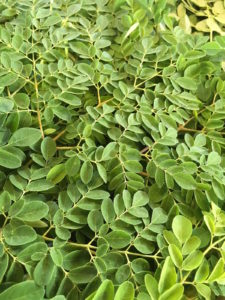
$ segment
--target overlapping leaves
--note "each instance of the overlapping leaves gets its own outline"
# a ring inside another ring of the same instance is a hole
[[[0,253],[0,299],[67,299],[120,300],[124,299],[153,300],[187,299],[194,297],[209,299],[218,295],[224,296],[224,199],[225,195],[224,158],[224,118],[225,89],[223,68],[225,37],[221,35],[210,41],[208,36],[187,34],[177,24],[174,15],[174,7],[179,1],[84,0],[80,1],[7,1],[1,3],[0,50],[0,187],[1,236]]]

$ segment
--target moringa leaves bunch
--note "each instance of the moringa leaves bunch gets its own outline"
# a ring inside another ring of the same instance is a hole
[[[225,2],[222,0],[216,0],[212,1],[206,0],[184,0],[177,6],[177,14],[176,18],[179,20],[179,24],[185,31],[190,33],[194,30],[201,32],[205,32],[209,34],[212,40],[214,33],[224,35],[225,25]]]
[[[215,35],[213,40],[207,35],[186,33],[176,21],[174,8],[181,2],[173,0],[49,0],[3,0],[0,5],[0,248],[0,299],[14,300],[21,299],[41,300],[46,299],[63,300],[158,300],[219,299],[218,296],[225,296],[225,272],[224,268],[225,252],[225,125],[225,76],[224,72],[225,50],[225,35]]]

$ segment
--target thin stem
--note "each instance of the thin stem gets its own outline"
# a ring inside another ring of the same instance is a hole
[[[46,237],[47,235],[51,230],[52,229],[55,227],[52,225],[50,226],[49,227],[46,231],[42,236],[42,237]]]
[[[139,172],[137,173],[143,176],[148,177],[149,177],[149,174],[146,172]]]
[[[186,128],[182,125],[181,124],[178,128],[178,132],[184,131],[185,132],[202,132],[202,130],[193,129],[189,128]]]
[[[155,254],[156,255],[150,255],[139,253],[137,253],[124,250],[126,251],[118,251],[118,253],[120,253],[126,256],[128,255],[133,256],[149,258],[156,260],[159,259],[163,259],[163,257],[159,256]],[[91,251],[92,254],[96,254],[96,252],[95,252],[97,248],[96,246],[88,244],[81,244],[73,242],[68,241],[67,244],[80,248],[85,249],[89,251]],[[54,241],[54,239],[52,238],[50,238],[44,235],[45,236],[42,236],[45,240],[50,241]]]
[[[106,100],[98,104],[97,107],[100,107],[114,99],[114,97],[111,98]]]
[[[37,105],[37,114],[39,126],[41,132],[42,138],[43,140],[44,138],[44,134],[42,125],[40,112],[39,107],[39,105]]]
[[[58,132],[58,136],[57,134],[53,139],[55,141],[59,139],[66,131],[66,129],[62,130],[59,134]]]
[[[56,149],[59,150],[71,150],[75,148],[77,148],[77,146],[57,146]]]
[[[37,115],[40,131],[41,131],[42,139],[44,139],[44,135],[43,128],[42,124],[40,111],[39,104],[39,95],[38,86],[36,70],[36,63],[34,58],[34,54],[32,55],[33,65],[34,83],[35,91],[37,102]]]
[[[125,255],[126,257],[127,255],[134,256],[143,257],[147,258],[156,259],[163,259],[161,256],[153,255],[144,254],[138,253],[127,251],[117,251],[120,253]]]
[[[205,255],[213,248],[218,244],[223,241],[225,240],[225,237],[223,237],[213,243],[211,243],[209,247],[204,251],[203,255]]]
[[[98,84],[96,87],[97,91],[98,105],[98,107],[102,105],[100,93],[100,88]]]
[[[147,146],[140,151],[142,153],[144,153],[149,150],[149,146]]]

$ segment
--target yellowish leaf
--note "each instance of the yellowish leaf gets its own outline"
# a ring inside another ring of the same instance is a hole
[[[135,32],[135,29],[139,26],[139,22],[137,22],[133,24],[129,29],[124,37],[124,41],[134,30]]]
[[[182,3],[178,5],[177,9],[177,13],[180,18],[184,17],[186,14],[186,10],[183,4]]]
[[[207,23],[206,20],[203,20],[199,22],[195,25],[196,30],[204,32],[209,32],[210,31],[208,25],[207,27]]]
[[[184,29],[185,32],[189,34],[191,33],[191,24],[188,16],[186,15],[184,16],[180,19],[179,26]]]
[[[207,1],[205,0],[191,0],[191,2],[199,7],[206,7],[207,5]]]
[[[210,31],[214,31],[220,33],[222,32],[221,28],[219,26],[216,21],[212,18],[208,18],[206,21],[207,24],[210,30]]]
[[[219,15],[216,17],[215,18],[218,22],[225,25],[225,11],[224,13]]]
[[[220,14],[221,14],[225,13],[225,8],[223,2],[224,1],[216,1],[213,6],[212,10],[215,15]]]

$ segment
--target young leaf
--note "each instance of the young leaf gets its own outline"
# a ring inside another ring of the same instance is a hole
[[[168,256],[165,261],[162,269],[159,281],[158,288],[160,294],[164,293],[165,291],[169,289],[173,286],[175,285],[177,278],[176,270],[170,257]]]
[[[212,282],[215,281],[221,277],[224,273],[224,263],[223,258],[220,258],[217,262],[210,275],[208,278],[208,282]]]
[[[183,216],[179,215],[173,219],[172,226],[173,231],[178,240],[183,244],[184,243],[189,239],[192,233],[192,224],[190,220]]]
[[[119,287],[116,293],[114,300],[134,300],[134,296],[135,292],[134,291],[134,287],[132,283],[128,281],[124,281]]]
[[[183,262],[182,267],[185,271],[190,271],[199,267],[202,262],[203,258],[204,257],[202,252],[198,250],[196,250],[187,256]]]
[[[205,298],[203,299],[210,300],[211,300],[211,290],[207,285],[203,284],[200,284],[200,283],[196,285],[196,288],[199,294]]]
[[[54,184],[56,184],[62,181],[66,175],[65,164],[58,164],[60,165],[56,165],[52,168],[51,169],[48,173],[46,179],[53,183]]]
[[[195,277],[195,281],[200,283],[207,279],[209,275],[209,265],[207,260],[205,259],[204,258],[201,264],[196,272]]]
[[[97,291],[93,299],[94,300],[113,300],[114,298],[114,288],[113,284],[111,280],[105,280],[100,286]]]
[[[148,292],[152,300],[158,300],[159,296],[158,288],[158,284],[156,280],[152,275],[148,274],[146,275],[145,276],[145,285]]]
[[[183,260],[182,254],[179,248],[174,244],[170,244],[168,248],[170,256],[172,260],[176,267],[181,268]]]
[[[181,299],[183,295],[184,289],[183,285],[179,283],[175,283],[177,284],[174,284],[171,288],[166,291],[161,295],[160,294],[159,300],[179,300]]]

